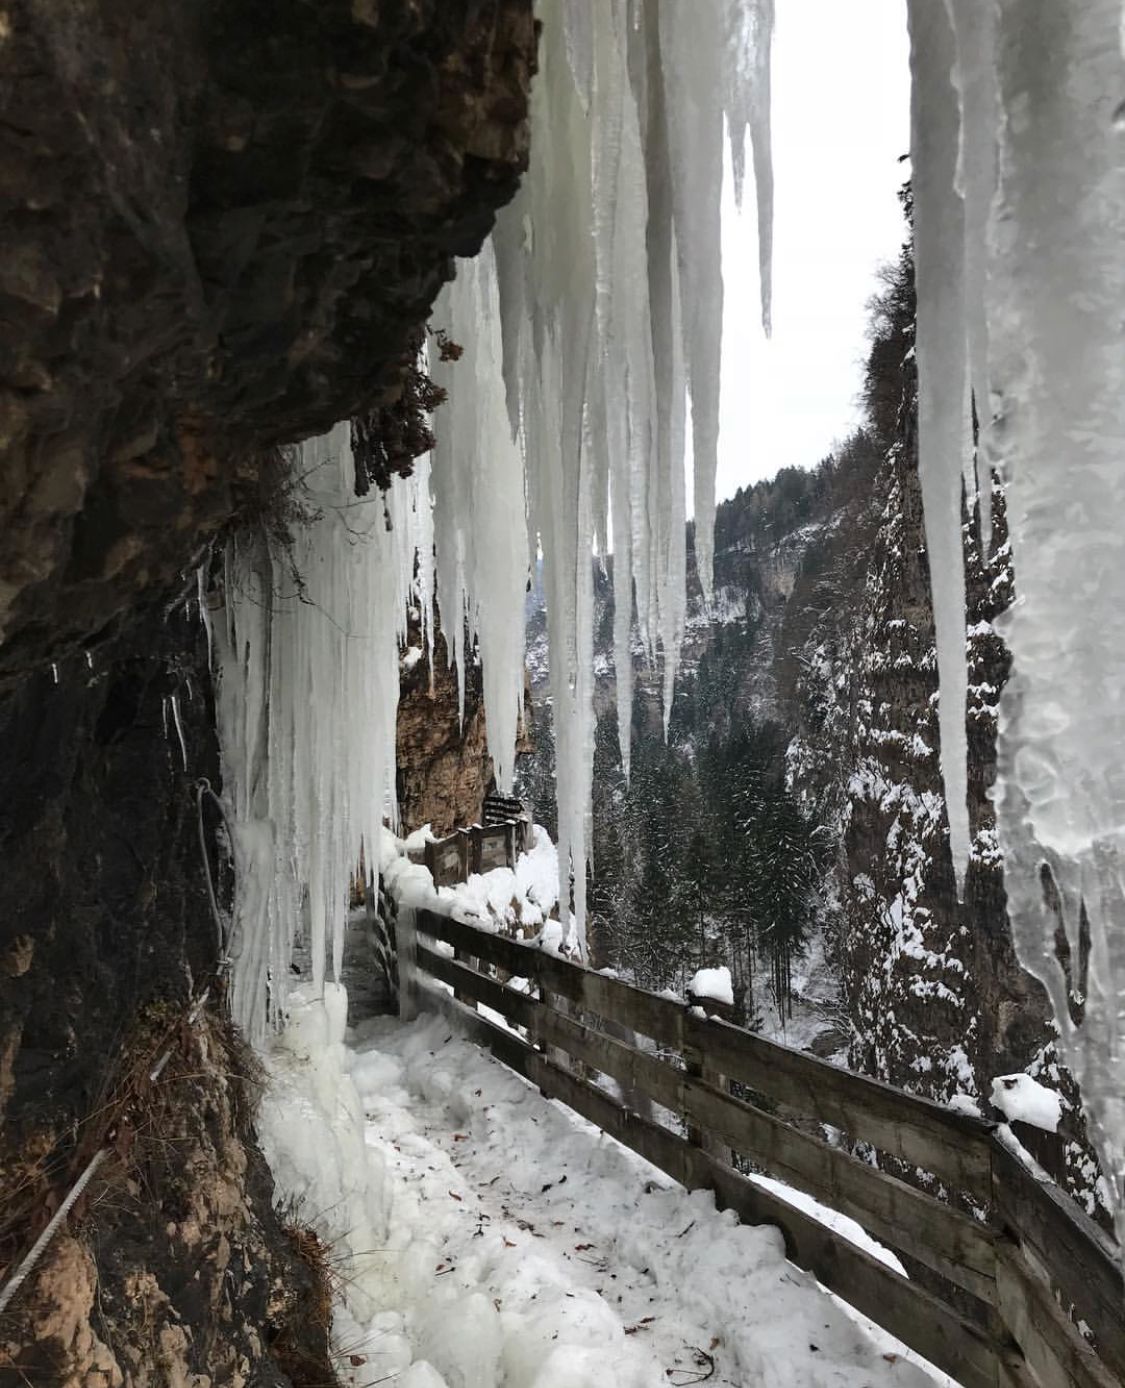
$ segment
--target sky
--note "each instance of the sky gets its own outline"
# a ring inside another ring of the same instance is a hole
[[[721,418],[717,495],[721,499],[785,466],[813,467],[858,421],[856,405],[865,353],[866,302],[876,288],[876,265],[896,258],[905,235],[896,193],[909,168],[897,161],[909,148],[909,56],[904,0],[777,0],[772,67],[772,105],[775,194],[772,339],[762,336],[758,298],[756,215],[750,179],[741,213],[735,207],[729,176],[724,183],[723,268],[725,290]]]

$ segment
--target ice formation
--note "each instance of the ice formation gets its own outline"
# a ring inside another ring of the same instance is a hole
[[[290,550],[267,536],[239,539],[226,554],[226,616],[209,630],[219,666],[224,775],[239,886],[231,935],[234,1016],[254,1036],[283,1011],[289,955],[299,928],[309,937],[315,986],[340,975],[346,886],[361,844],[377,844],[384,816],[394,819],[394,745],[399,643],[408,602],[418,609],[430,653],[433,596],[462,688],[466,658],[481,658],[489,743],[500,788],[510,785],[523,684],[523,617],[528,568],[541,551],[547,600],[558,767],[559,859],[571,873],[577,946],[584,948],[585,874],[592,751],[592,548],[613,553],[623,754],[628,758],[633,604],[649,656],[661,655],[669,705],[685,618],[685,437],[690,393],[694,451],[697,550],[701,581],[710,590],[722,294],[719,221],[725,112],[740,178],[744,130],[752,135],[764,253],[771,219],[767,95],[771,0],[702,0],[692,7],[616,0],[592,6],[543,0],[540,72],[532,94],[533,164],[524,185],[479,258],[464,262],[434,308],[430,371],[449,396],[436,425],[438,445],[409,482],[396,481],[384,499],[356,499],[347,427],[300,447],[291,482],[299,509]],[[768,316],[768,272],[763,277],[763,316]]]
[[[251,1037],[261,1037],[270,1018],[280,1018],[294,939],[301,927],[310,944],[315,985],[323,987],[330,953],[333,978],[340,979],[348,884],[362,844],[380,844],[384,815],[395,818],[395,745],[399,638],[404,635],[407,603],[416,594],[415,557],[430,528],[426,468],[371,499],[356,498],[348,425],[296,449],[292,493],[304,512],[286,547],[264,534],[243,534],[230,543],[225,558],[225,612],[212,615],[213,638],[219,667],[218,718],[222,748],[224,795],[232,834],[237,886],[230,945],[232,1014]]]
[[[947,0],[946,6],[911,0],[912,58],[916,81],[913,161],[918,241],[921,452],[939,648],[943,748],[954,854],[962,863],[967,830],[963,817],[964,724],[957,707],[964,687],[960,483],[969,409],[953,417],[967,376],[983,427],[979,452],[1004,474],[1017,599],[1002,625],[1014,666],[1000,705],[998,823],[1011,916],[1022,961],[1044,981],[1052,998],[1062,1054],[1078,1080],[1125,1236],[1125,900],[1125,563],[1120,517],[1125,506],[1125,255],[1125,136],[1120,115],[1125,83],[1119,0],[1036,6],[1033,27],[1020,0]]]
[[[463,473],[465,490],[482,488],[479,472],[505,445],[492,431],[494,386],[484,387],[480,366],[500,359],[510,427],[525,462],[531,557],[542,556],[550,646],[550,685],[557,744],[560,863],[571,865],[578,946],[582,948],[592,745],[592,548],[612,550],[616,613],[614,634],[622,755],[628,769],[631,710],[631,620],[634,606],[645,650],[661,661],[668,714],[686,616],[685,461],[690,398],[697,564],[705,594],[710,594],[721,320],[720,211],[724,125],[729,129],[736,177],[741,185],[745,132],[751,133],[761,239],[763,319],[768,322],[772,184],[769,155],[768,83],[773,0],[703,0],[689,5],[617,0],[591,5],[541,0],[540,76],[532,92],[532,164],[515,201],[500,214],[490,250],[470,271],[487,312],[456,320],[457,287],[450,294],[450,334],[472,336],[473,321],[489,344],[473,373],[454,366],[445,380],[456,412],[463,392],[485,391],[489,403],[471,427],[446,428],[448,453],[434,477]],[[437,490],[439,592],[453,592],[456,559],[440,550],[467,522],[463,507],[441,520],[444,502]],[[510,690],[516,665],[494,678]],[[490,599],[468,585],[482,610]]]

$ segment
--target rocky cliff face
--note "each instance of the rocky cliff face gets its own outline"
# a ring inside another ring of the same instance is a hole
[[[437,631],[432,669],[418,647],[411,648],[400,666],[400,695],[396,741],[398,802],[403,831],[407,833],[429,823],[438,838],[479,821],[483,800],[491,782],[492,768],[488,750],[480,664],[469,655],[466,659],[463,716],[459,711],[456,669],[449,664],[444,635]]]
[[[270,448],[317,432],[395,396],[402,356],[457,256],[475,253],[527,162],[526,100],[536,47],[530,0],[344,0],[132,5],[107,0],[53,6],[17,0],[5,8],[0,54],[0,434],[4,463],[0,502],[0,673],[21,674],[96,636],[142,592],[173,580],[255,484]]]
[[[432,299],[457,255],[475,252],[527,161],[527,96],[536,53],[530,0],[229,0],[198,5],[12,2],[0,11],[0,853],[0,1276],[28,1246],[93,1152],[109,1148],[97,1178],[0,1328],[0,1365],[31,1384],[328,1383],[323,1286],[270,1210],[270,1180],[255,1146],[245,1065],[223,1022],[216,925],[205,888],[204,850],[225,891],[214,814],[205,805],[201,848],[195,780],[219,781],[205,635],[194,606],[195,568],[213,535],[263,506],[276,482],[279,448],[345,417],[393,409]],[[210,1005],[189,1025],[189,1001],[211,979]],[[150,1079],[154,1057],[171,1049],[164,1071]]]
[[[218,775],[205,637],[196,612],[152,602],[90,660],[75,656],[24,682],[0,703],[0,849],[5,867],[0,879],[0,1174],[0,1263],[8,1267],[26,1250],[88,1160],[103,1147],[110,1152],[65,1229],[11,1307],[0,1333],[0,1365],[25,1385],[284,1383],[294,1356],[327,1369],[326,1321],[317,1327],[305,1313],[314,1282],[272,1213],[270,1176],[254,1144],[247,1058],[223,1018],[215,923],[209,906],[195,780]],[[215,873],[214,822],[206,808],[202,826]],[[189,1023],[192,1000],[210,985],[210,1005]],[[167,1050],[170,1057],[155,1079],[150,1072]]]

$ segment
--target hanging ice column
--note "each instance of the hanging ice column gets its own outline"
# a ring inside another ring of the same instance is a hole
[[[224,801],[234,841],[236,898],[230,945],[232,1014],[253,1040],[282,1017],[293,944],[300,930],[310,943],[314,983],[323,986],[331,954],[332,978],[340,978],[349,879],[362,844],[378,845],[385,813],[393,817],[399,638],[415,578],[415,553],[429,554],[427,469],[424,464],[408,482],[397,478],[387,495],[357,500],[347,424],[295,450],[290,490],[302,516],[293,521],[291,549],[263,530],[232,541],[225,556],[225,611],[214,624]]]
[[[763,319],[768,320],[772,184],[769,159],[768,79],[773,0],[598,0],[541,0],[540,72],[532,92],[532,166],[514,202],[501,213],[493,238],[508,417],[525,459],[532,563],[542,553],[547,604],[558,779],[560,861],[571,865],[579,945],[583,944],[587,826],[593,739],[591,550],[612,551],[617,616],[614,637],[622,752],[628,767],[634,598],[640,637],[651,659],[663,660],[666,711],[671,699],[685,621],[685,435],[691,393],[697,562],[705,594],[710,592],[722,297],[719,226],[724,115],[740,183],[746,127],[752,134],[761,240]],[[509,467],[486,421],[495,417],[491,404],[477,414],[462,394],[482,390],[481,366],[493,356],[494,318],[490,309],[475,316],[484,345],[472,347],[476,369],[457,363],[444,379],[458,424],[437,419],[442,455],[434,470],[442,612],[458,590],[482,614],[492,601],[473,577],[467,505],[446,508],[440,488],[458,484],[480,495],[484,470]],[[446,308],[452,336],[464,345],[474,325],[460,326],[453,294]],[[492,304],[491,264],[484,263],[478,288],[481,303]]]
[[[991,71],[952,66],[948,33],[934,37],[921,26],[941,27],[929,0],[915,0],[912,10],[916,79],[931,93],[948,77],[960,95],[960,180],[948,187],[948,145],[943,131],[933,163],[925,145],[915,150],[915,181],[933,199],[964,197],[966,227],[990,225],[990,242],[978,262],[967,256],[965,337],[940,345],[944,362],[978,352],[984,325],[992,406],[976,405],[992,425],[988,447],[1004,475],[1017,600],[1002,625],[1014,662],[1000,711],[998,819],[1011,917],[1021,959],[1048,987],[1059,1028],[1059,1049],[1081,1085],[1093,1135],[1113,1191],[1119,1235],[1125,1243],[1125,536],[1125,146],[1125,73],[1119,0],[1034,4],[1032,21],[1026,0],[948,1],[961,40],[965,24],[984,25],[995,57]],[[942,699],[963,680],[964,646],[939,644]],[[950,551],[961,520],[946,503],[932,516],[927,496],[927,529]],[[953,333],[940,308],[919,295],[920,332]],[[959,460],[947,453],[943,465],[952,472]],[[935,601],[944,577],[935,570]],[[959,41],[962,58],[974,48]]]

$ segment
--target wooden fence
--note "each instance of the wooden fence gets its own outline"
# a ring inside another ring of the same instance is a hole
[[[522,943],[421,911],[412,921],[403,913],[398,938],[406,1010],[420,1002],[444,1011],[508,1066],[690,1188],[707,1188],[746,1222],[779,1225],[792,1262],[811,1271],[822,1284],[968,1388],[1119,1388],[1125,1381],[1125,1292],[1116,1247],[1052,1182],[1038,1180],[996,1137],[995,1126],[837,1067]],[[857,1220],[872,1236],[901,1255],[918,1274],[909,1280],[736,1169],[739,1165],[760,1171]],[[861,1142],[916,1176],[910,1184],[847,1150]],[[633,1096],[646,1096],[689,1135],[640,1112],[648,1106]],[[630,1099],[624,1104],[593,1082],[596,1075],[611,1076]],[[516,976],[528,980],[532,993],[506,986]]]
[[[498,867],[514,867],[518,853],[528,848],[527,831],[530,827],[526,820],[512,819],[483,826],[478,824],[458,830],[442,840],[432,840],[425,845],[423,861],[432,874],[435,887],[446,886],[465,881],[470,873],[487,872]]]

